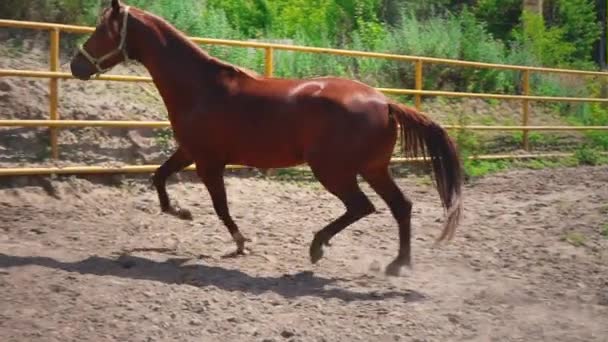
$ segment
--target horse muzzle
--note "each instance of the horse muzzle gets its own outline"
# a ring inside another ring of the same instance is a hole
[[[83,57],[78,55],[71,60],[70,66],[71,72],[73,76],[80,80],[89,80],[95,71]]]

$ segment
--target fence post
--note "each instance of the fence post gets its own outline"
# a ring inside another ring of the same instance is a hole
[[[265,48],[265,71],[264,73],[266,77],[271,77],[273,76],[274,66],[274,50],[272,47],[269,47]]]
[[[528,96],[530,95],[530,70],[526,68],[523,72],[523,95]],[[521,101],[523,106],[522,109],[522,126],[528,126],[529,120],[529,99],[525,99]],[[528,129],[523,129],[522,141],[524,150],[529,151],[529,144]]]
[[[423,61],[421,60],[416,60],[415,65],[415,88],[416,90],[421,91],[423,87]],[[422,107],[422,95],[420,94],[416,94],[415,97],[415,105],[416,109],[420,111]]]
[[[50,71],[54,72],[59,71],[59,55],[60,33],[59,28],[55,28],[50,31]],[[58,78],[51,78],[49,87],[50,107],[50,120],[59,120],[58,107]],[[51,155],[53,159],[59,159],[58,140],[58,132],[57,128],[50,128]]]
[[[265,56],[264,75],[267,77],[272,77],[274,72],[274,49],[271,47],[266,47],[265,50]],[[271,176],[276,173],[274,172],[277,170],[271,169],[260,169],[261,172],[267,177]]]

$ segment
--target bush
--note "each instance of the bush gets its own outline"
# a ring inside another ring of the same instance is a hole
[[[2,19],[41,21],[45,21],[63,23],[79,23],[88,22],[90,18],[94,18],[98,15],[99,0],[2,0],[0,3],[0,11]]]
[[[574,49],[567,60],[572,65],[576,65],[580,68],[589,68],[594,66],[590,63],[586,63],[592,60],[593,45],[598,41],[602,31],[600,24],[597,20],[595,8],[595,0],[557,0],[557,14],[555,24],[562,28],[563,39],[568,42],[572,43]]]
[[[583,146],[575,152],[575,157],[578,161],[580,165],[599,165],[601,157],[600,153],[596,150],[592,148],[586,147],[588,146]]]
[[[550,18],[548,26],[541,16],[525,13],[521,18],[521,0],[480,0],[470,8],[461,4],[468,2],[448,0],[431,0],[423,2],[410,0],[182,0],[126,0],[129,4],[151,11],[165,18],[188,35],[232,39],[254,39],[292,42],[301,45],[343,48],[506,64],[591,67],[590,50],[599,35],[599,29],[594,18],[593,0],[556,0],[550,3],[556,15]],[[370,58],[352,58],[280,51],[276,53],[276,75],[286,77],[300,77],[318,75],[334,75],[360,79],[372,85],[388,87],[414,87],[413,63]],[[424,69],[424,89],[503,93],[516,93],[520,91],[521,73],[513,71],[456,67],[426,63]],[[2,0],[0,4],[2,17],[93,25],[101,7],[108,4],[108,0]],[[585,87],[562,76],[550,76],[534,73],[531,79],[534,95],[567,96],[587,96]],[[263,50],[214,46],[204,46],[212,55],[259,72],[263,71]],[[395,13],[385,13],[390,7]]]
[[[518,23],[522,12],[522,0],[478,0],[477,6],[475,7],[474,12],[476,16],[480,21],[488,24],[488,30],[493,36],[502,41],[507,41],[512,40],[511,33]]]
[[[576,108],[579,110],[567,112],[567,118],[571,124],[586,126],[608,126],[608,105],[601,103],[586,103],[584,104],[579,104]],[[606,151],[608,151],[608,131],[588,131],[584,133],[588,140],[589,145],[594,148]],[[607,91],[608,85],[608,80],[599,80],[601,81],[590,82],[587,91],[589,97],[602,98]]]
[[[522,24],[514,33],[515,39],[539,61],[543,65],[547,65],[554,66],[563,65],[565,61],[568,61],[576,49],[573,43],[565,40],[564,37],[565,29],[558,27],[548,28],[545,24],[544,18],[538,14],[524,11],[522,18]]]

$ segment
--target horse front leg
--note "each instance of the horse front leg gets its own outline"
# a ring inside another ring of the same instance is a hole
[[[191,212],[186,209],[172,206],[166,190],[166,182],[169,176],[179,171],[192,164],[193,160],[187,156],[185,152],[180,148],[178,148],[169,159],[162,164],[155,172],[152,178],[153,183],[157,191],[160,205],[162,212],[170,214],[184,220],[192,220],[193,218]]]
[[[244,237],[235,223],[230,214],[227,202],[227,197],[223,175],[225,165],[216,167],[202,166],[197,164],[197,173],[205,185],[210,195],[214,209],[217,215],[224,224],[228,230],[233,239],[236,244],[236,251],[223,256],[226,257],[235,257],[241,255],[245,255],[245,242],[250,242],[251,240]]]

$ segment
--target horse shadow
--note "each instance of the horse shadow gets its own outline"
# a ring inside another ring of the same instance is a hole
[[[400,299],[406,302],[416,302],[426,299],[424,295],[414,290],[394,291],[380,291],[358,292],[338,287],[334,284],[342,279],[321,277],[309,271],[279,276],[262,276],[250,275],[238,270],[200,264],[182,264],[190,259],[175,258],[160,262],[140,257],[129,255],[122,255],[116,259],[94,256],[75,262],[63,262],[47,257],[28,256],[24,257],[7,255],[0,252],[0,269],[5,269],[30,265],[34,265],[87,275],[108,276],[139,280],[148,280],[160,282],[167,284],[184,284],[201,288],[215,287],[230,292],[241,292],[258,295],[268,292],[272,292],[289,299],[310,296],[325,299],[339,299],[346,302],[361,301],[380,301],[388,299]]]

